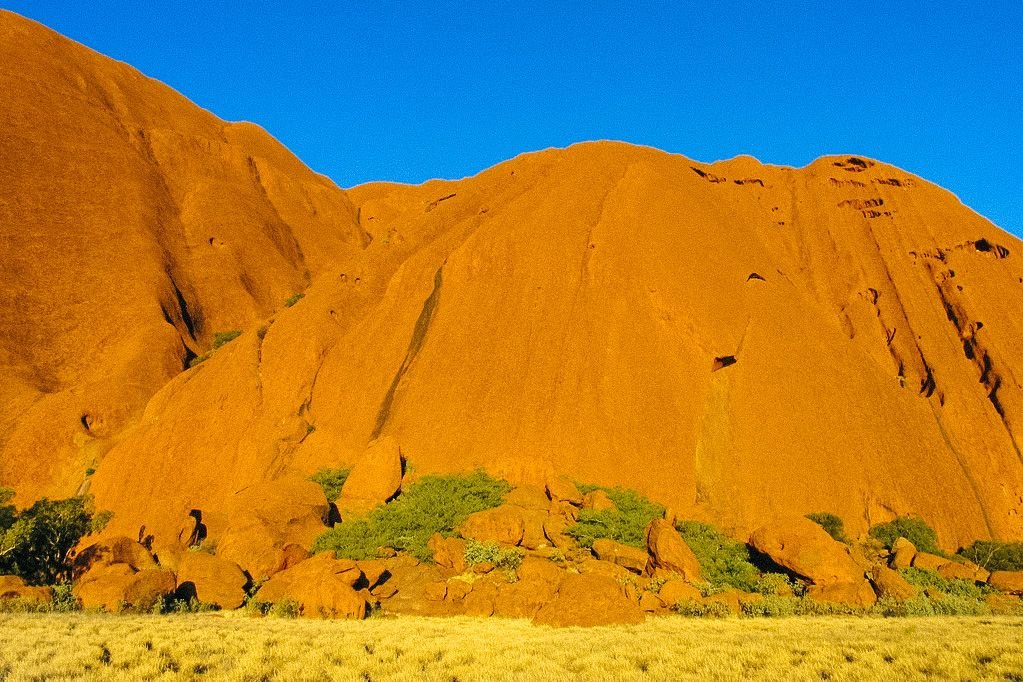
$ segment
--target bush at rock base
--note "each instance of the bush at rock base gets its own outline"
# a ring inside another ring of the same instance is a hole
[[[869,535],[883,543],[886,548],[891,549],[895,541],[900,537],[904,537],[912,543],[918,551],[939,555],[944,554],[937,544],[937,533],[919,517],[911,516],[903,516],[889,522],[875,525],[869,529]]]
[[[696,521],[682,521],[675,524],[679,533],[696,556],[700,564],[705,581],[714,589],[725,589],[729,587],[751,592],[756,591],[761,573],[753,564],[749,547],[725,535],[709,524]]]
[[[496,567],[511,570],[517,569],[525,556],[523,550],[517,547],[502,547],[496,543],[490,542],[480,542],[468,538],[464,555],[466,563],[471,566],[484,563],[490,563]]]
[[[968,547],[961,549],[958,554],[989,571],[1023,571],[1023,543],[1012,543],[984,540],[978,540]]]
[[[898,571],[909,583],[917,588],[935,590],[948,597],[959,597],[981,601],[995,590],[991,587],[966,580],[954,578],[950,579],[944,577],[933,571],[914,568],[905,568]]]
[[[847,542],[844,532],[844,523],[841,518],[834,514],[826,512],[814,512],[816,513],[806,514],[806,518],[820,525],[835,540],[841,542]]]
[[[20,576],[31,585],[48,585],[69,580],[71,571],[70,553],[85,535],[102,529],[110,519],[110,512],[95,512],[90,496],[79,496],[61,500],[40,499],[30,507],[19,512],[6,504],[14,494],[8,489],[0,487],[0,573]]]
[[[731,614],[728,608],[725,604],[714,602],[707,603],[690,600],[683,600],[671,606],[671,611],[681,616],[688,617],[717,618],[722,618],[727,617]]]
[[[583,547],[592,547],[594,541],[600,539],[610,539],[636,548],[645,548],[646,540],[645,531],[651,520],[664,517],[664,510],[662,506],[647,499],[635,491],[621,488],[604,488],[597,486],[579,484],[578,488],[583,494],[602,489],[615,505],[615,509],[583,509],[579,511],[577,522],[565,530],[565,534],[573,538]]]
[[[326,499],[331,502],[337,499],[343,486],[351,470],[347,468],[340,468],[336,469],[324,468],[314,473],[310,478],[310,480],[320,485],[324,492]]]
[[[425,476],[405,490],[394,500],[371,511],[365,518],[340,523],[317,539],[313,547],[314,552],[333,551],[340,557],[360,560],[376,557],[381,546],[407,552],[421,561],[431,561],[432,553],[427,547],[427,540],[436,532],[448,537],[471,514],[499,506],[511,488],[507,482],[493,478],[480,470],[467,475]]]

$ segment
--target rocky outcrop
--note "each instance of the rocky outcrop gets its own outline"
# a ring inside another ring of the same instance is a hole
[[[918,593],[917,588],[912,585],[896,571],[881,565],[876,565],[871,568],[870,578],[878,597],[891,599],[901,602],[914,598]]]
[[[592,550],[599,560],[615,564],[635,573],[640,574],[646,569],[649,559],[646,551],[607,539],[594,540]]]
[[[126,609],[139,612],[149,612],[160,600],[173,594],[176,588],[176,581],[173,573],[165,569],[151,568],[136,571],[127,563],[94,566],[74,583],[73,593],[85,609],[102,608],[110,612],[119,612]]]
[[[583,496],[578,489],[574,482],[566,476],[553,476],[548,479],[546,485],[546,490],[552,501],[562,501],[574,505],[581,505],[583,501]]]
[[[289,600],[297,604],[300,616],[312,618],[332,618],[361,619],[365,617],[367,605],[366,597],[353,588],[365,578],[355,561],[334,559],[329,553],[321,553],[275,575],[260,587],[252,599],[257,602],[276,604]]]
[[[817,524],[803,517],[792,517],[764,526],[751,535],[749,544],[779,565],[820,586],[844,583],[858,586],[863,582],[864,572],[852,558],[846,546],[835,540]]]
[[[467,567],[465,557],[466,541],[460,538],[446,538],[439,534],[435,534],[428,540],[428,547],[433,553],[433,561],[440,566],[452,569],[457,573],[463,573]]]
[[[1007,593],[1017,595],[1023,595],[1023,571],[992,571],[988,579],[988,584],[998,590]]]
[[[876,595],[869,582],[862,579],[858,581],[832,582],[821,584],[815,584],[808,587],[806,595],[809,598],[819,602],[833,603],[860,609],[867,609],[876,602]]]
[[[234,609],[240,607],[245,601],[248,579],[235,562],[202,552],[186,552],[178,562],[177,579],[179,596],[186,599],[194,598],[203,603],[210,604],[222,609]]]
[[[568,574],[561,582],[556,596],[539,610],[534,618],[534,623],[559,627],[574,626],[587,626],[641,623],[646,616],[638,604],[626,598],[620,585],[612,578],[594,573],[586,574]]]
[[[525,532],[525,516],[521,507],[505,504],[498,507],[474,513],[467,517],[457,530],[458,534],[467,539],[471,539],[481,542],[494,542],[510,545],[517,545],[522,542]]]
[[[917,553],[916,547],[907,539],[903,537],[898,537],[893,544],[890,561],[891,568],[896,569],[908,568],[913,565],[914,559]]]
[[[46,604],[52,601],[52,589],[48,587],[42,587],[28,586],[21,577],[10,575],[0,575],[0,600],[9,599],[16,599],[29,604]]]
[[[403,466],[401,453],[397,442],[393,437],[385,436],[371,443],[351,470],[336,501],[337,508],[343,519],[364,514],[394,497],[400,489],[403,475]]]
[[[120,536],[115,536],[90,545],[77,553],[73,561],[73,574],[76,580],[86,573],[94,569],[119,564],[124,564],[128,566],[134,571],[156,568],[157,563],[149,551],[144,546],[128,537]]]
[[[663,519],[656,519],[651,522],[646,531],[646,546],[649,553],[649,559],[646,569],[648,575],[676,574],[686,581],[696,583],[702,581],[702,573],[700,565],[695,555],[671,523]]]
[[[308,548],[318,536],[325,531],[329,512],[329,505],[320,486],[306,479],[295,477],[287,477],[247,487],[234,495],[228,511],[229,524],[217,542],[217,556],[238,563],[255,580],[264,579],[274,574],[285,562],[285,548],[292,543]]]

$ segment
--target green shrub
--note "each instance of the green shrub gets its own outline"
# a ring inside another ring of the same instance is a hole
[[[310,478],[310,480],[320,485],[328,501],[332,502],[337,499],[343,486],[351,470],[347,468],[340,468],[336,469],[324,468],[314,473]]]
[[[997,541],[990,541],[978,540],[968,547],[960,550],[959,555],[990,571],[1002,570],[1007,571],[1023,571],[1023,543],[1009,543]]]
[[[156,602],[152,610],[153,615],[189,614],[209,612],[219,610],[218,606],[208,603],[202,602],[195,598],[188,599],[174,598],[171,596],[166,596]]]
[[[699,602],[691,600],[683,600],[671,606],[671,610],[679,615],[687,617],[700,617],[723,618],[730,616],[730,611],[726,605],[718,602]]]
[[[805,590],[805,586],[793,580],[787,575],[779,573],[765,573],[758,578],[755,591],[765,596],[801,596]]]
[[[938,546],[936,532],[919,517],[911,516],[897,518],[893,521],[872,526],[869,530],[869,535],[879,540],[890,550],[898,537],[903,537],[910,541],[919,551],[940,555],[944,554]]]
[[[903,568],[898,571],[910,584],[921,589],[933,589],[947,596],[967,598],[977,600],[982,600],[994,590],[985,584],[981,584],[962,579],[948,579],[933,571],[916,568]]]
[[[285,300],[283,304],[285,308],[289,308],[293,306],[306,295],[303,293],[296,293],[291,296]]]
[[[373,510],[367,517],[338,524],[317,539],[313,547],[313,552],[334,551],[340,558],[364,559],[376,557],[381,546],[407,552],[422,561],[432,561],[432,553],[425,545],[434,532],[449,536],[471,514],[500,505],[511,486],[505,481],[492,478],[481,470],[471,474],[459,476],[426,476],[405,490],[394,500]]]
[[[68,613],[82,610],[80,603],[74,596],[70,582],[52,586],[52,597],[50,602],[46,603],[24,600],[19,598],[7,599],[0,599],[0,613]]]
[[[615,509],[599,510],[580,510],[577,522],[566,529],[565,533],[576,540],[581,546],[589,548],[597,539],[609,539],[638,548],[645,548],[645,530],[652,520],[663,517],[664,508],[632,490],[614,487],[615,488],[601,488],[616,505]],[[596,490],[599,486],[579,485],[579,489],[584,492]]]
[[[8,510],[0,510],[0,516],[5,527],[0,527],[0,574],[16,574],[32,585],[49,585],[66,582],[70,579],[71,565],[69,554],[85,534],[101,530],[112,516],[109,512],[95,514],[90,497],[79,496],[63,500],[51,500],[44,498],[19,513]],[[5,491],[4,496],[11,499]]]
[[[231,330],[233,331],[217,332],[214,335],[214,339],[212,345],[212,350],[216,350],[237,338],[243,333],[239,330]]]
[[[761,572],[753,565],[750,551],[746,545],[725,535],[709,524],[696,521],[680,521],[676,526],[680,534],[695,555],[700,564],[704,579],[716,588],[731,587],[746,591],[756,591]]]
[[[290,599],[284,599],[272,605],[269,610],[268,614],[276,617],[293,619],[298,617],[301,611],[301,607],[299,603]]]
[[[850,606],[828,602],[818,601],[805,597],[770,595],[757,602],[747,602],[742,605],[743,614],[749,617],[775,617],[808,616],[859,615],[864,615],[863,611]]]
[[[64,583],[52,587],[52,600],[50,610],[56,613],[68,613],[81,610],[81,604],[77,598],[73,593],[73,587],[71,583]]]
[[[843,543],[847,542],[844,533],[844,523],[841,518],[834,514],[826,512],[818,512],[807,514],[806,518],[818,524],[835,540]]]
[[[515,570],[519,567],[524,557],[523,549],[516,547],[503,548],[495,542],[481,542],[468,538],[464,555],[465,561],[469,566],[484,563],[490,563],[499,568]]]

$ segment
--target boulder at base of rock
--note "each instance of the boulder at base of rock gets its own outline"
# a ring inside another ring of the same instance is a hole
[[[525,520],[522,508],[506,504],[498,507],[477,512],[468,516],[457,530],[461,537],[476,540],[480,542],[495,542],[508,545],[517,545],[522,541],[525,530]]]
[[[214,605],[222,609],[237,609],[244,603],[246,594],[245,589],[248,580],[237,564],[231,561],[199,551],[184,552],[178,563],[178,594],[185,599],[194,597],[200,602]]]
[[[984,582],[988,576],[984,569],[971,562],[965,561],[949,561],[937,569],[938,573],[943,577],[947,579],[958,579],[962,580]]]
[[[533,510],[546,512],[549,508],[551,503],[543,489],[533,486],[517,486],[504,496],[504,503],[514,505],[527,510]]]
[[[363,619],[366,614],[366,600],[352,587],[364,577],[354,561],[333,558],[329,552],[324,552],[304,561],[294,567],[276,574],[261,587],[254,597],[254,601],[275,604],[285,600],[292,600],[298,604],[300,615],[304,617]]]
[[[1017,595],[1023,595],[1023,571],[993,571],[988,578],[988,584],[992,587],[1002,592]]]
[[[553,599],[566,573],[551,561],[530,555],[524,559],[517,572],[518,578],[517,582],[501,586],[499,593],[495,602],[495,613],[501,616],[531,618],[544,606]]]
[[[616,542],[609,539],[594,540],[592,550],[599,560],[611,562],[638,574],[643,572],[646,568],[649,558],[646,551]]]
[[[1007,594],[992,593],[985,596],[985,603],[991,611],[992,615],[1003,615],[1016,616],[1023,615],[1023,601],[1018,597]]]
[[[235,562],[255,580],[264,579],[274,574],[283,564],[285,547],[293,543],[309,548],[318,535],[324,532],[330,508],[321,487],[313,481],[291,476],[253,485],[236,493],[230,500],[227,527],[217,544],[217,555]]]
[[[103,608],[111,612],[118,612],[126,608],[141,612],[148,612],[163,598],[173,593],[177,587],[173,572],[156,568],[136,571],[127,563],[118,563],[104,566],[100,564],[82,576],[74,585],[73,592],[84,608]]]
[[[894,542],[892,548],[892,554],[889,564],[891,568],[896,569],[908,568],[912,566],[913,560],[917,552],[916,547],[907,539],[903,537],[899,537]]]
[[[672,525],[664,519],[656,519],[651,522],[646,531],[646,545],[650,558],[646,569],[649,576],[660,573],[677,574],[690,583],[702,582],[702,574],[700,565],[695,555]]]
[[[663,610],[666,606],[664,601],[657,594],[647,591],[645,591],[640,595],[639,606],[644,612],[651,613]]]
[[[447,538],[436,532],[428,541],[427,546],[433,553],[433,559],[436,564],[443,567],[452,569],[457,573],[464,573],[467,569],[467,564],[465,560],[466,541],[460,538]]]
[[[876,601],[876,595],[869,582],[862,580],[855,582],[843,582],[811,585],[808,589],[806,595],[810,599],[820,602],[834,603],[859,609],[865,609],[873,606]]]
[[[551,478],[547,481],[546,490],[552,501],[562,501],[570,503],[577,506],[581,505],[583,501],[583,496],[573,482],[565,476],[556,476]]]
[[[870,572],[870,578],[879,597],[892,599],[901,602],[911,599],[918,594],[917,588],[908,582],[896,571],[882,565],[874,565]]]
[[[950,562],[949,560],[937,555],[924,552],[917,552],[912,561],[912,567],[924,570],[937,571]]]
[[[679,603],[691,601],[697,602],[701,600],[702,596],[698,589],[679,579],[665,582],[657,594],[669,609]]]
[[[402,458],[397,441],[392,436],[384,436],[372,442],[353,467],[342,488],[336,503],[337,508],[343,519],[352,514],[362,514],[394,497],[400,489],[402,480]]]
[[[573,524],[561,515],[551,515],[544,521],[543,530],[545,536],[555,548],[565,551],[575,549],[577,544],[573,538],[565,534],[564,531]]]
[[[864,572],[851,557],[846,546],[832,538],[821,526],[803,517],[790,517],[762,527],[751,535],[750,544],[758,551],[766,555],[776,563],[819,585],[842,583],[863,583]]]
[[[20,576],[2,575],[0,579],[0,599],[18,599],[26,603],[39,604],[44,604],[52,601],[52,589],[48,587],[38,587],[28,586]]]
[[[587,493],[583,497],[582,508],[594,511],[614,510],[618,508],[612,499],[607,494],[603,489],[597,489]]]
[[[89,546],[78,553],[73,560],[73,575],[76,580],[87,572],[96,567],[124,564],[130,567],[135,571],[156,568],[157,564],[154,558],[146,548],[134,540],[124,536],[112,537]]]
[[[646,616],[636,603],[626,598],[619,584],[612,578],[597,574],[568,574],[562,581],[554,599],[541,608],[534,618],[535,623],[560,627],[569,626],[588,626],[641,623]]]

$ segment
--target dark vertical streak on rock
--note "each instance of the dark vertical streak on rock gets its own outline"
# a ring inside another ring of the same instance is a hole
[[[439,301],[442,282],[443,264],[435,273],[433,290],[424,302],[420,313],[415,325],[407,351],[402,363],[395,375],[378,411],[376,422],[371,438],[379,437],[389,417],[396,391],[402,380],[424,345],[427,333]]]

